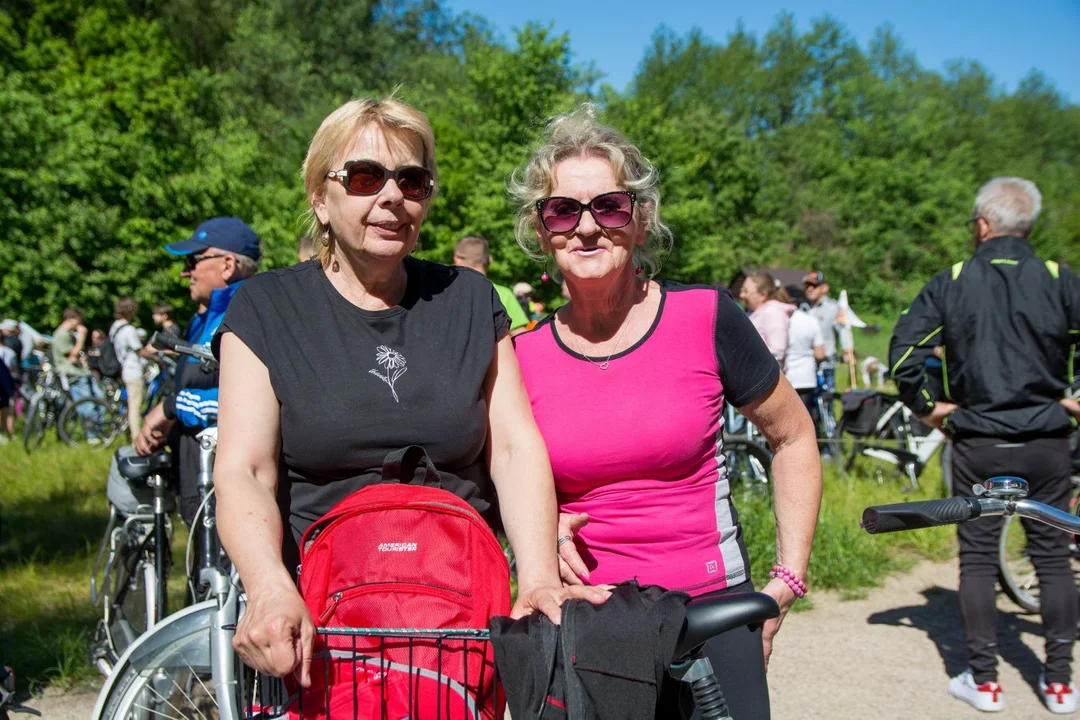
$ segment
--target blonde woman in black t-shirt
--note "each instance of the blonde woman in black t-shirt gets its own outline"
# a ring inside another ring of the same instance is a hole
[[[304,529],[346,495],[377,480],[387,452],[412,444],[423,445],[443,476],[443,486],[461,496],[495,524],[499,515],[517,558],[520,589],[514,616],[540,610],[557,622],[560,604],[570,596],[602,602],[609,593],[603,588],[562,588],[556,558],[556,502],[547,454],[532,415],[508,333],[509,321],[489,282],[473,271],[436,265],[410,257],[437,185],[433,135],[425,115],[400,101],[351,100],[327,117],[314,137],[303,168],[318,256],[295,266],[254,276],[235,294],[214,344],[221,358],[218,449],[215,476],[220,536],[244,583],[249,604],[233,642],[248,665],[279,676],[300,668],[302,684],[307,685],[314,627],[290,573],[297,559],[296,541]]]

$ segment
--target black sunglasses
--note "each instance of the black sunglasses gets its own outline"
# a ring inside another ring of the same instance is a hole
[[[347,192],[351,194],[366,196],[376,194],[382,190],[388,180],[393,178],[405,199],[417,201],[431,197],[435,184],[432,172],[424,167],[416,166],[403,166],[391,171],[375,161],[365,160],[346,161],[342,170],[330,171],[326,174],[327,178],[341,181]]]
[[[555,196],[541,199],[536,202],[537,211],[544,227],[551,233],[568,233],[577,227],[584,211],[588,209],[598,226],[608,229],[616,229],[628,225],[632,219],[636,196],[633,191],[615,191],[596,196],[589,202],[584,204],[572,198]]]
[[[198,255],[192,254],[184,257],[184,270],[190,272],[194,270],[197,264],[207,259],[220,258],[229,256],[225,254],[204,254]]]

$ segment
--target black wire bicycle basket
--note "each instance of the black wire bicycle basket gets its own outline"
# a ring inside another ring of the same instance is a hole
[[[253,687],[250,676],[239,683],[242,716],[248,720],[282,716],[287,708],[289,718],[328,720],[376,719],[381,720],[501,720],[505,709],[505,697],[495,669],[494,654],[488,630],[452,629],[368,629],[318,628],[311,670],[312,686],[304,689],[291,679],[271,690]]]

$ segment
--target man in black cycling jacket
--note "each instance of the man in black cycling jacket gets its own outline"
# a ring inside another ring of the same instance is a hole
[[[954,437],[953,494],[971,496],[973,485],[995,475],[1017,475],[1028,480],[1032,498],[1068,511],[1071,487],[1068,435],[1080,416],[1080,407],[1064,398],[1071,379],[1073,346],[1080,340],[1080,281],[1068,268],[1036,256],[1027,237],[1041,210],[1041,196],[1035,184],[1020,178],[998,177],[985,184],[977,193],[972,226],[975,255],[933,277],[898,321],[890,346],[890,368],[905,403],[927,423]],[[1004,696],[997,682],[997,661],[995,587],[998,571],[998,543],[1004,520],[997,516],[959,525],[960,565],[960,603],[971,667],[950,681],[950,694],[983,711],[998,711],[1004,708]],[[1046,525],[1025,521],[1029,552],[1039,578],[1047,657],[1039,693],[1051,713],[1075,711],[1078,694],[1071,680],[1072,647],[1077,625],[1077,592],[1070,566],[1069,536]],[[927,376],[923,361],[936,354],[942,359],[942,377],[937,386]]]

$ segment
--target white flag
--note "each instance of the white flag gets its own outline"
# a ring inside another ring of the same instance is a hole
[[[847,289],[841,291],[839,300],[839,304],[843,318],[841,322],[848,327],[853,327],[864,328],[868,325],[858,317],[851,308],[849,304]]]

